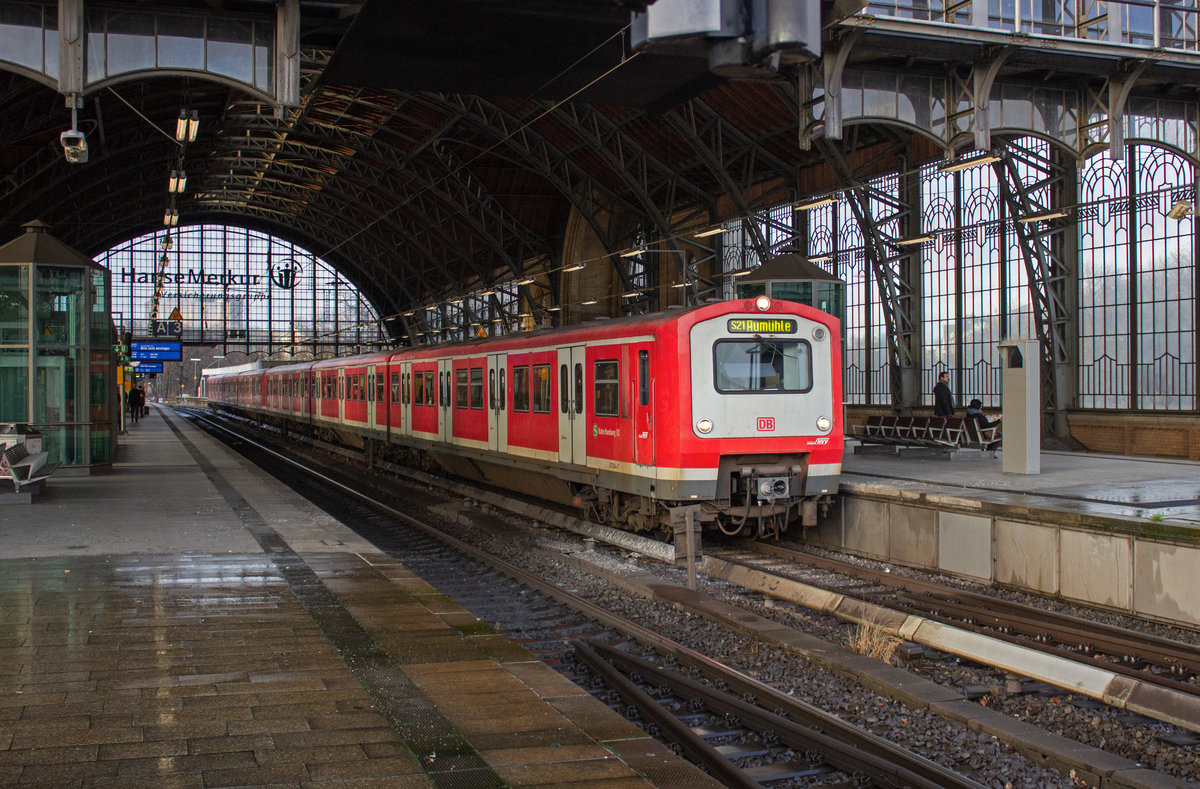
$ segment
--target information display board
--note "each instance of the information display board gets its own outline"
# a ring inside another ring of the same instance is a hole
[[[145,339],[134,339],[131,344],[131,359],[141,361],[182,361],[182,343],[178,341]]]

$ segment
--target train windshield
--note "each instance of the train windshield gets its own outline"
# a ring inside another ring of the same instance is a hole
[[[812,385],[811,346],[804,340],[776,340],[756,337],[743,339],[719,340],[714,347],[714,364],[715,388],[722,393],[797,393],[809,391]]]

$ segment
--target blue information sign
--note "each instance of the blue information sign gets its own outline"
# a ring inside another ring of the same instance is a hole
[[[164,371],[162,362],[141,362],[135,369],[137,374],[161,373]]]
[[[131,343],[131,359],[142,361],[180,361],[182,357],[182,345],[180,341],[148,341],[136,340]]]

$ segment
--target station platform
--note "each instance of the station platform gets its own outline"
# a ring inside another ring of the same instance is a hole
[[[111,475],[53,478],[33,502],[0,507],[0,785],[71,787],[368,786],[404,787],[577,786],[581,787],[712,786],[717,784],[518,646],[496,633],[344,526],[166,409],[155,409],[124,437]]]
[[[1039,474],[1005,474],[1001,459],[986,451],[964,450],[951,457],[854,453],[856,441],[848,441],[843,463],[843,474],[835,508],[805,538],[816,544],[862,556],[1064,598],[1191,628],[1200,628],[1200,595],[1195,594],[1195,579],[1200,577],[1200,462],[1074,452],[1042,451]]]

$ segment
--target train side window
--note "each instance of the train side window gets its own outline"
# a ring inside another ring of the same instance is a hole
[[[436,405],[436,379],[435,374],[432,370],[424,372],[425,386],[425,393],[424,404],[428,406]]]
[[[419,372],[413,378],[412,402],[419,405],[424,405],[424,376]]]
[[[530,407],[529,366],[518,366],[513,368],[512,382],[513,386],[513,411],[518,412],[528,412]]]
[[[500,408],[502,411],[506,410],[506,385],[505,387],[506,370],[501,368],[499,376],[499,392]]]
[[[496,370],[490,369],[488,377],[489,405],[489,410],[496,411],[496,396],[497,392],[496,387]]]
[[[387,377],[386,373],[378,373],[376,376],[376,395],[375,399],[377,403],[387,403]]]
[[[576,363],[574,366],[574,376],[575,410],[576,414],[583,414],[584,392],[583,363]]]
[[[455,407],[458,409],[468,409],[469,391],[468,369],[455,370]]]
[[[603,360],[594,363],[594,413],[598,416],[606,416],[615,417],[619,416],[619,362],[615,360]]]
[[[532,410],[536,413],[550,413],[552,409],[551,382],[551,365],[535,365],[533,369],[533,382],[532,393],[533,397]]]
[[[338,389],[337,393],[338,395],[337,399],[342,402],[345,398],[345,376],[338,376]]]
[[[469,407],[474,410],[483,410],[483,367],[470,368],[469,375],[470,380],[469,387]]]
[[[400,404],[400,374],[397,372],[391,372],[391,404]]]
[[[645,406],[649,405],[650,399],[650,387],[649,383],[650,375],[650,369],[649,354],[648,350],[640,350],[639,355],[639,401],[640,405]]]
[[[374,394],[375,375],[371,373],[368,377],[367,396],[367,401],[369,402],[373,401],[375,393]]]
[[[560,413],[564,414],[568,412],[568,396],[569,392],[568,369],[568,365],[562,364],[560,367],[560,379],[559,383],[560,395]]]

